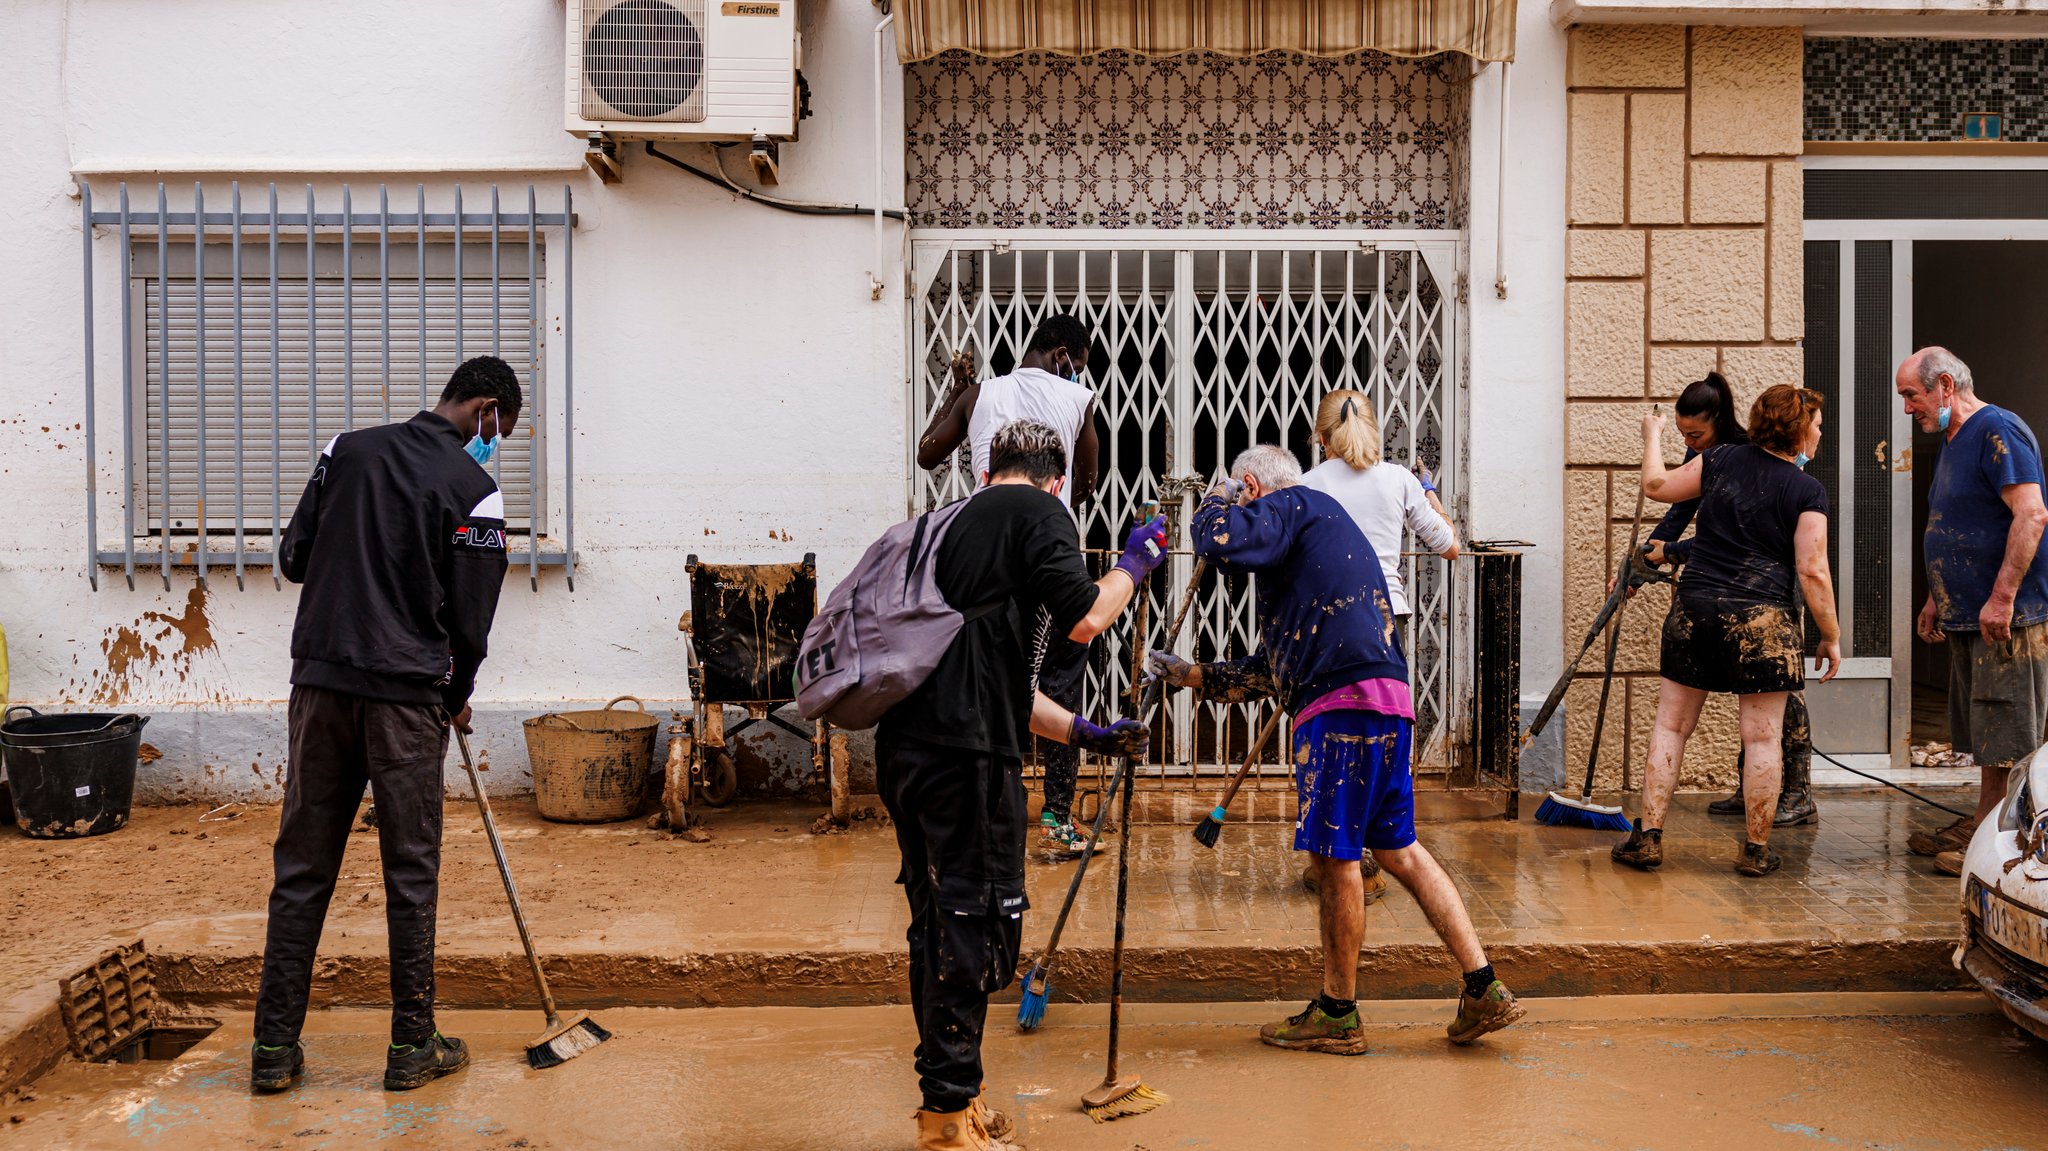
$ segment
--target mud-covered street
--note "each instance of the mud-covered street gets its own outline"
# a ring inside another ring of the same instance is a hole
[[[988,1096],[1015,1116],[1023,1146],[1064,1151],[1258,1147],[1768,1149],[1875,1147],[1935,1151],[2039,1147],[2048,1047],[2019,1034],[1974,994],[1618,997],[1532,1001],[1528,1022],[1462,1050],[1443,1041],[1446,1003],[1367,1003],[1372,1051],[1352,1059],[1269,1050],[1256,1042],[1255,1027],[1296,1004],[1136,1005],[1127,1024],[1125,1061],[1172,1100],[1152,1113],[1098,1126],[1076,1104],[1101,1077],[1102,1007],[1056,1007],[1036,1034],[992,1025],[987,1050]],[[385,1015],[376,1011],[317,1012],[308,1030],[309,1073],[293,1092],[254,1098],[246,1091],[248,1018],[239,1014],[177,1063],[64,1067],[10,1110],[12,1142],[50,1148],[277,1148],[295,1151],[365,1147],[590,1149],[663,1147],[862,1151],[900,1146],[903,1118],[918,1105],[914,1082],[900,1072],[913,1040],[907,1008],[680,1010],[618,1009],[598,1013],[617,1038],[578,1060],[543,1073],[527,1070],[520,1053],[538,1025],[534,1015],[508,1012],[446,1012],[443,1026],[473,1044],[474,1067],[403,1097],[377,1091]]]

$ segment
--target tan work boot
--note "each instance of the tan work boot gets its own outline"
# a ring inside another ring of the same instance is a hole
[[[1940,874],[1956,877],[1962,876],[1966,854],[1960,850],[1951,850],[1938,853],[1933,857],[1933,868]]]
[[[917,1125],[916,1151],[1003,1151],[1014,1145],[991,1136],[977,1116],[975,1105],[952,1112],[936,1112],[920,1109],[915,1114]]]
[[[1908,836],[1907,845],[1912,853],[1924,856],[1935,856],[1945,851],[1959,851],[1965,849],[1974,835],[1977,823],[1975,816],[1960,818],[1934,832],[1915,832]]]
[[[1007,1140],[1013,1130],[1012,1121],[1006,1113],[991,1106],[986,1102],[986,1090],[984,1085],[971,1106],[977,1120],[994,1140]]]

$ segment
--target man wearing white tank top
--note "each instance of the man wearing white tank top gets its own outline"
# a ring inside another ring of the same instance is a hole
[[[1032,420],[1051,426],[1061,435],[1068,460],[1067,479],[1057,493],[1072,508],[1083,507],[1097,485],[1099,441],[1093,418],[1094,393],[1078,379],[1089,361],[1092,339],[1088,326],[1071,314],[1055,314],[1044,319],[1034,331],[1014,372],[975,383],[973,353],[964,350],[951,364],[951,384],[918,444],[917,464],[932,469],[947,460],[963,442],[970,444],[977,483],[986,484],[990,445],[998,429],[1017,420]],[[1079,762],[1072,747],[1040,741],[1045,797],[1041,817],[1041,840],[1056,858],[1079,855],[1087,838],[1072,825],[1072,806]],[[1090,647],[1061,635],[1045,635],[1036,686],[1056,702],[1071,709],[1080,706]]]

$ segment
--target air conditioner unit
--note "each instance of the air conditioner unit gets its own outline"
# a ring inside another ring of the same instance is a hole
[[[800,62],[794,0],[568,0],[567,7],[567,131],[584,138],[593,133],[640,140],[746,140],[759,136],[794,139],[798,108],[796,70]]]

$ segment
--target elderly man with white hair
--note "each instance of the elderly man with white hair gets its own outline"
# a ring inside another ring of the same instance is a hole
[[[2043,461],[2036,435],[2016,414],[1978,399],[1968,366],[1945,347],[1926,347],[1904,360],[1895,376],[1896,391],[1921,430],[1944,435],[1929,496],[1929,513],[1922,547],[1930,594],[1918,616],[1916,631],[1926,643],[1947,643],[1950,659],[1949,711],[1952,744],[1973,754],[1982,776],[1977,811],[1934,833],[1915,833],[1907,842],[1914,853],[1933,856],[1937,870],[1960,876],[1963,852],[1980,821],[2004,799],[2009,770],[2032,756],[2048,734],[2048,559],[2038,549],[2048,518],[2043,499]]]
[[[1191,530],[1194,552],[1222,571],[1255,573],[1260,646],[1244,659],[1195,666],[1161,650],[1149,653],[1148,666],[1159,679],[1208,699],[1236,701],[1275,695],[1294,716],[1292,752],[1299,804],[1294,848],[1309,852],[1318,877],[1324,968],[1323,993],[1291,1019],[1261,1028],[1263,1042],[1285,1048],[1356,1056],[1368,1050],[1354,999],[1364,920],[1360,855],[1370,848],[1382,869],[1410,890],[1465,973],[1458,1015],[1448,1029],[1451,1042],[1465,1044],[1515,1021],[1524,1011],[1488,963],[1456,887],[1415,835],[1411,757],[1413,710],[1405,661],[1380,563],[1366,537],[1335,497],[1303,486],[1297,459],[1282,447],[1262,445],[1245,450],[1198,508]]]

